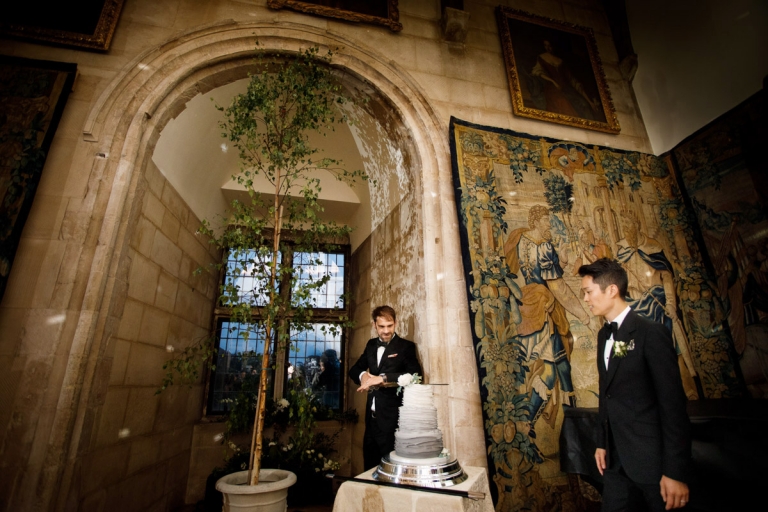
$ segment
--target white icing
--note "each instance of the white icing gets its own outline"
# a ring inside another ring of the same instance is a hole
[[[395,451],[398,456],[419,459],[430,458],[439,455],[443,448],[441,432],[438,428],[437,419],[437,411],[434,405],[432,386],[413,384],[404,388],[403,406],[399,409],[399,427],[395,435]]]

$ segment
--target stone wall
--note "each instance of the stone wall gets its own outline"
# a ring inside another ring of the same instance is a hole
[[[116,336],[109,343],[113,345],[112,362],[103,403],[96,406],[96,425],[83,458],[79,477],[70,492],[70,502],[79,504],[78,510],[164,510],[184,504],[194,424],[202,417],[205,381],[204,373],[192,386],[177,384],[157,395],[164,373],[162,366],[176,352],[196,343],[208,341],[211,326],[213,303],[217,290],[218,275],[205,272],[195,277],[192,271],[215,261],[205,240],[195,234],[200,222],[150,161],[146,174],[142,206],[130,242],[127,296]]]
[[[418,274],[423,271],[419,256],[419,234],[412,224],[421,222],[418,210],[407,213],[413,207],[411,194],[405,196],[401,203],[397,204],[352,256],[350,290],[353,298],[352,305],[355,326],[347,346],[347,368],[353,365],[361,355],[369,339],[375,335],[371,322],[371,313],[374,308],[386,304],[392,306],[398,314],[397,334],[415,342],[419,351],[419,358],[428,379],[429,373],[429,352],[423,330],[418,328],[417,321],[418,304],[423,298]],[[365,411],[367,394],[355,392],[357,387],[351,379],[345,379],[347,386],[347,407],[353,406],[360,412],[361,420],[354,429],[352,451],[353,475],[364,471],[362,453]]]

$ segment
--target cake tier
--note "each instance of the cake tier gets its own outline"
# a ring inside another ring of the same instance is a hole
[[[401,430],[428,430],[437,429],[437,416],[435,408],[423,408],[401,407],[399,411],[399,416],[398,425]]]
[[[395,434],[395,451],[397,455],[410,458],[429,458],[436,457],[442,452],[443,448],[442,435],[440,430],[409,432],[403,432],[399,429]]]
[[[390,452],[388,458],[393,463],[400,464],[423,465],[442,465],[456,461],[455,457],[449,458],[441,456],[429,458],[413,458],[398,456],[394,450]]]
[[[414,384],[404,388],[403,406],[408,407],[434,407],[433,400],[433,394],[431,386]]]

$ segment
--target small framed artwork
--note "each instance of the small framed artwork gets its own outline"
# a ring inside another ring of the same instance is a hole
[[[272,0],[268,0],[267,6],[274,9],[289,9],[301,12],[350,21],[375,24],[385,26],[396,32],[402,30],[402,25],[399,21],[398,0]]]
[[[514,115],[610,133],[620,133],[620,128],[591,29],[499,6],[496,11]]]
[[[16,37],[33,41],[93,50],[104,51],[108,50],[125,0],[83,0],[79,2],[63,2],[59,0],[42,0],[35,2],[6,2],[0,9],[0,36]]]

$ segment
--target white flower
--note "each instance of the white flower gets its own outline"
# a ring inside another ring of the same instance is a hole
[[[627,355],[628,351],[634,350],[635,347],[634,340],[632,340],[628,343],[623,341],[615,341],[613,349],[613,357],[619,358],[623,358]]]
[[[320,472],[320,468],[315,468],[315,472]]]
[[[282,446],[282,451],[287,452],[288,450],[288,448],[284,446],[283,448]]]
[[[288,444],[287,447],[287,449],[291,450],[292,448],[293,450],[293,444]]]
[[[280,410],[281,410],[289,406],[289,402],[284,398],[282,398],[276,403],[276,407]]]
[[[277,443],[273,441],[269,443],[269,447],[275,446],[276,444]]]
[[[412,384],[421,384],[422,380],[418,373],[412,374],[402,374],[397,380],[398,386],[397,395],[401,395],[400,394],[405,386],[406,387]]]
[[[322,454],[320,453],[318,453],[317,457],[319,458],[323,458]]]
[[[407,386],[412,383],[413,376],[409,373],[405,373],[407,374],[403,374],[397,379],[398,386],[404,387]]]

